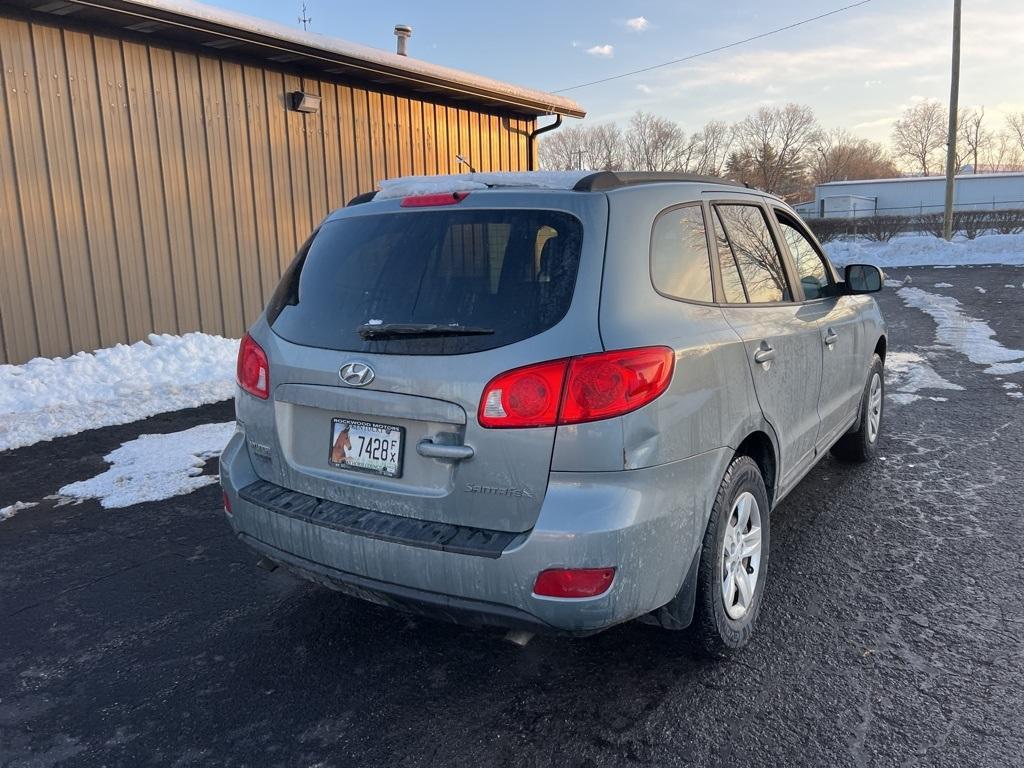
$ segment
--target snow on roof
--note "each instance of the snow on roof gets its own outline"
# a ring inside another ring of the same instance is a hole
[[[296,29],[287,25],[189,0],[122,0],[110,7],[128,7],[133,14],[141,14],[147,9],[160,12],[160,17],[165,19],[168,14],[200,21],[237,31],[269,38],[334,55],[347,60],[347,65],[378,75],[385,74],[437,87],[450,84],[452,90],[464,89],[468,94],[485,96],[523,107],[529,106],[538,114],[561,114],[582,118],[586,111],[572,99],[434,64],[322,34]],[[100,0],[94,5],[106,5]]]
[[[532,188],[562,190],[572,190],[579,180],[594,173],[590,171],[533,171],[523,172],[469,173],[437,176],[412,176],[380,181],[380,190],[373,199],[382,200],[420,195],[465,192],[495,188]]]

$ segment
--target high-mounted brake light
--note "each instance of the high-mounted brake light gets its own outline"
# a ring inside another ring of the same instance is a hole
[[[240,342],[236,373],[238,384],[247,392],[261,399],[268,399],[270,383],[268,358],[262,348],[250,337],[247,333]]]
[[[567,598],[587,598],[603,594],[611,587],[616,568],[560,569],[549,569],[541,572],[536,579],[533,591],[535,595],[548,597]]]
[[[456,204],[468,197],[469,192],[455,192],[453,193],[429,194],[408,196],[403,198],[400,205],[402,207],[427,207],[449,205]]]
[[[478,412],[478,420],[483,427],[493,428],[535,427],[574,424],[619,416],[644,406],[663,394],[670,383],[674,366],[674,354],[671,348],[661,346],[612,351],[541,363],[512,370],[495,377],[484,389]]]

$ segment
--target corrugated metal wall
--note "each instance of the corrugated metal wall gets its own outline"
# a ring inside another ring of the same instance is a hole
[[[14,19],[0,18],[3,97],[0,101],[0,362],[22,362],[37,355],[56,356],[145,338],[148,333],[198,330],[237,337],[254,320],[298,246],[325,214],[383,178],[409,174],[458,172],[454,155],[461,153],[479,170],[526,170],[530,120],[511,119],[294,75],[284,71]],[[286,93],[298,90],[322,94],[321,112],[310,116],[285,109]]]

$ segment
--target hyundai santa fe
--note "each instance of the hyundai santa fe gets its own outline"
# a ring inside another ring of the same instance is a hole
[[[268,568],[281,567],[360,598],[452,620],[528,632],[592,633],[635,618],[694,633],[708,650],[729,651],[747,643],[759,612],[769,563],[771,512],[824,454],[864,462],[876,454],[883,406],[886,327],[871,293],[882,288],[882,274],[872,265],[847,265],[841,279],[795,211],[776,197],[717,179],[687,175],[601,172],[475,174],[390,181],[328,216],[300,249],[262,315],[241,342],[238,361],[237,429],[220,460],[225,509],[234,530]]]

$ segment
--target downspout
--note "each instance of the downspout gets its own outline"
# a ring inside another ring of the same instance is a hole
[[[536,129],[528,135],[528,170],[532,171],[536,170],[534,166],[534,155],[535,157],[534,146],[536,137],[544,133],[557,129],[562,123],[563,118],[561,114],[556,114],[556,119],[552,124]]]

